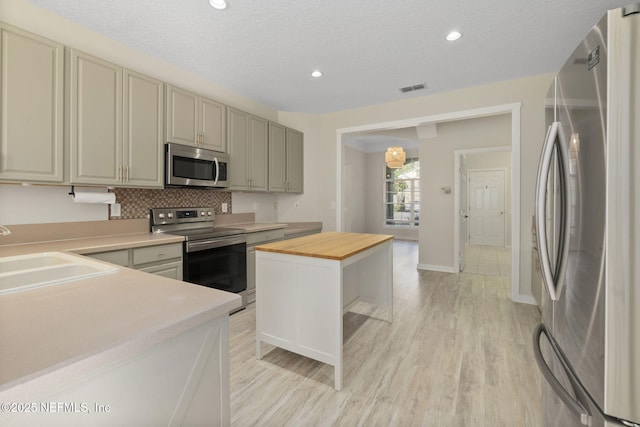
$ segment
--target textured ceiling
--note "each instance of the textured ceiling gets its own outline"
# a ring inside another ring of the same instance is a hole
[[[28,0],[35,4],[132,47],[145,52],[280,111],[324,113],[556,71],[588,31],[608,9],[627,4],[632,0],[239,0],[228,0],[230,6],[224,11],[215,10],[204,0]],[[429,89],[403,94],[398,88],[425,82]],[[444,41],[446,34],[454,29],[463,33],[462,39],[453,43]],[[321,69],[325,74],[319,80],[309,76],[313,69]]]

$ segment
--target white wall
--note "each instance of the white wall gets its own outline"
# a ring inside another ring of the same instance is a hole
[[[46,223],[68,222],[73,221],[91,221],[108,220],[108,204],[97,204],[75,203],[69,194],[71,187],[56,187],[9,185],[0,185],[0,224],[6,225],[19,224]],[[94,189],[98,192],[106,192],[106,189]]]
[[[426,268],[446,271],[454,268],[454,226],[458,218],[454,214],[455,195],[453,191],[446,195],[440,190],[445,186],[454,189],[457,174],[454,170],[454,151],[473,148],[509,146],[511,142],[511,115],[503,115],[442,123],[437,126],[438,135],[433,138],[422,140],[420,148],[421,168],[421,193],[422,201],[420,231],[420,245],[419,263]]]
[[[513,249],[519,261],[519,293],[523,298],[532,300],[530,288],[531,264],[531,244],[530,231],[538,159],[544,136],[544,98],[553,77],[552,73],[502,82],[420,97],[413,97],[403,101],[380,104],[317,116],[299,113],[279,112],[279,121],[305,132],[305,194],[299,196],[301,209],[286,209],[286,219],[293,221],[310,217],[318,221],[323,221],[325,230],[336,230],[337,218],[334,206],[337,195],[337,174],[332,175],[327,165],[337,163],[337,132],[342,129],[413,118],[422,117],[521,102],[520,141],[521,164],[517,165],[520,176],[520,192],[520,213],[521,217],[519,233],[520,246]],[[420,263],[432,255],[428,252],[430,243],[428,235],[420,231]],[[442,264],[451,263],[451,259],[441,259]]]
[[[370,213],[370,208],[366,202],[370,196],[369,192],[370,190],[371,178],[368,174],[368,170],[367,153],[348,147],[345,150],[344,168],[345,172],[345,188],[344,195],[345,217],[345,224],[344,231],[366,233],[364,232],[374,233],[368,225],[367,218]]]
[[[232,192],[232,213],[248,213],[253,212],[255,215],[255,220],[258,222],[277,222],[278,216],[278,199],[277,195],[273,194],[254,193],[248,192]]]

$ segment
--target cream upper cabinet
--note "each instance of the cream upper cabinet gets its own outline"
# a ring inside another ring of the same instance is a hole
[[[226,152],[226,106],[214,101],[170,85],[166,85],[166,132],[167,142],[171,142],[186,145],[194,145],[203,148],[222,152]]]
[[[273,122],[269,122],[269,164],[268,168],[269,172],[269,191],[276,192],[302,193],[304,177],[303,170],[303,134],[296,130],[288,128]]]
[[[296,130],[287,128],[286,141],[286,192],[299,193],[303,193],[303,184],[304,180],[303,171],[303,134]]]
[[[71,49],[68,53],[70,169],[70,183],[75,184],[85,184],[161,188],[163,184],[163,141],[162,135],[163,87],[161,82],[84,53]]]
[[[64,116],[64,45],[4,24],[0,24],[0,170],[0,180],[18,182],[43,182],[62,183],[64,179],[64,142],[63,138]]]
[[[70,122],[69,126],[70,146],[70,175],[71,183],[114,185],[118,183],[122,173],[121,167],[122,151],[122,77],[123,71],[121,67],[70,48],[68,57]]]
[[[285,192],[285,188],[286,174],[285,169],[286,161],[285,157],[286,149],[286,128],[283,126],[269,121],[269,180],[269,191],[274,192]]]
[[[124,116],[123,159],[124,175],[121,179],[122,185],[141,187],[163,187],[164,179],[164,144],[163,137],[164,91],[163,82],[135,72],[124,69],[124,97],[123,112]]]
[[[264,119],[257,117],[236,109],[228,107],[228,142],[227,146],[230,160],[229,185],[229,190],[262,191],[267,191],[268,165],[268,122]]]

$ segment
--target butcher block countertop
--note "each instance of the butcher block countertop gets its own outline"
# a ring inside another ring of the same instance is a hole
[[[377,245],[393,239],[393,235],[338,232],[324,232],[318,234],[256,246],[254,250],[269,252],[336,260],[343,260]]]

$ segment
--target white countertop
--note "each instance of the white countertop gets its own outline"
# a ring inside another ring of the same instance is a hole
[[[0,296],[0,395],[3,401],[27,399],[34,390],[54,386],[63,378],[91,371],[112,361],[133,355],[168,338],[207,321],[226,314],[242,305],[239,295],[120,267],[116,272],[45,287]],[[182,237],[159,234],[142,233],[137,234],[0,246],[0,257],[48,251],[65,251],[83,254],[184,241]]]
[[[42,252],[56,251],[69,252],[83,255],[88,254],[129,248],[149,246],[180,242],[184,242],[184,237],[166,234],[138,233],[136,234],[130,234],[83,238],[9,245],[0,246],[0,257]]]

